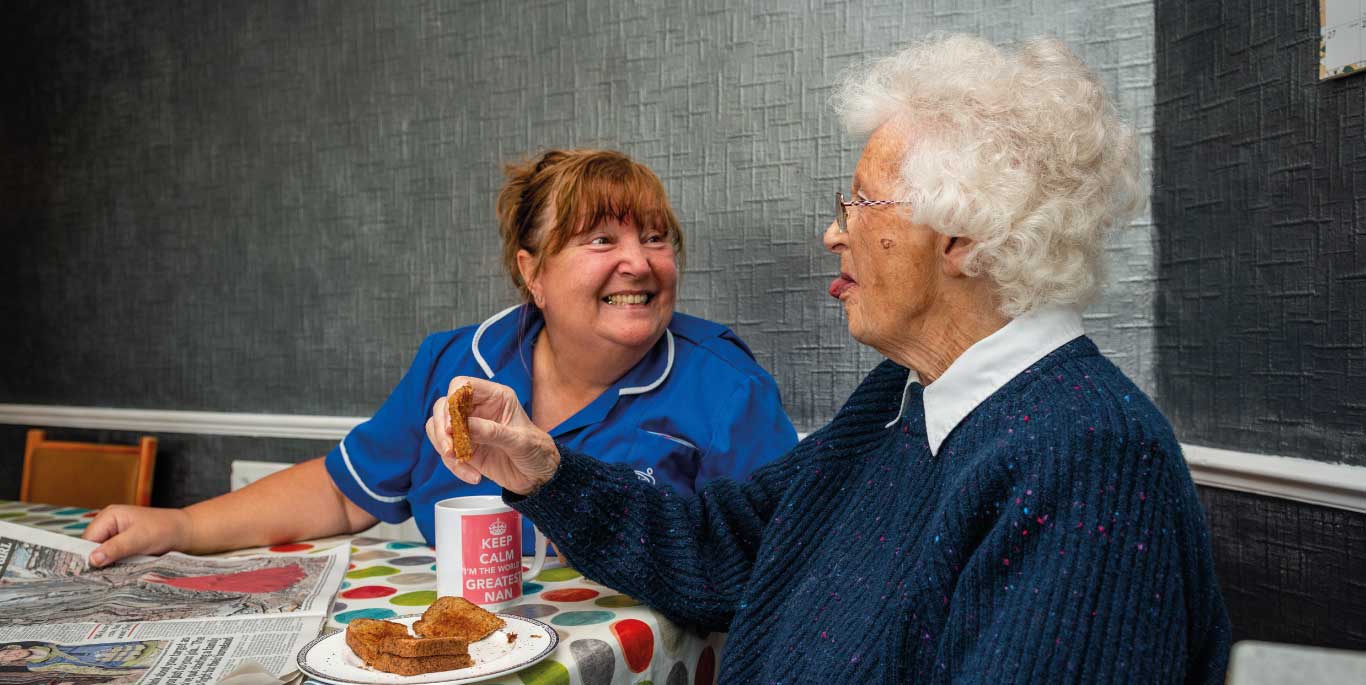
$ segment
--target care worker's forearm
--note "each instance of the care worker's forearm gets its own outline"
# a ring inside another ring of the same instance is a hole
[[[208,553],[358,532],[375,524],[377,519],[352,503],[337,489],[326,470],[323,458],[317,458],[270,475],[243,488],[187,507],[185,511],[190,520],[190,534],[184,551],[192,553]]]

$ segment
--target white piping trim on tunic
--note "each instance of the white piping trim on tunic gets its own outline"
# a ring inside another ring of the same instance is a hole
[[[670,373],[674,361],[675,343],[671,332],[666,328],[667,350],[667,362],[666,367],[660,377],[649,385],[625,388],[619,389],[619,396],[642,394],[653,390],[663,383]]]
[[[401,502],[407,498],[404,496],[383,496],[371,490],[361,478],[353,465],[343,439],[339,444],[341,452],[345,465],[355,481],[359,486],[368,496],[377,501],[387,503],[392,503]]]
[[[480,324],[472,339],[471,345],[471,349],[476,360],[488,378],[492,378],[495,374],[480,352],[478,346],[478,342],[487,328],[521,306],[523,305],[514,305],[494,315]]]
[[[471,349],[476,360],[488,378],[492,378],[495,374],[480,352],[478,345],[479,341],[486,329],[512,312],[523,305],[514,305],[494,315],[480,324],[471,341]],[[667,351],[667,360],[666,367],[660,377],[648,385],[624,388],[619,390],[619,396],[642,394],[655,389],[665,381],[671,371],[674,360],[675,350],[675,344],[672,332],[666,329]]]

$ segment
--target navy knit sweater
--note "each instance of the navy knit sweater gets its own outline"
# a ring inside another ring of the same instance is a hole
[[[529,499],[505,493],[508,501],[532,518],[586,576],[639,598],[677,621],[729,634],[720,671],[720,683],[1099,682],[1223,682],[1231,627],[1216,581],[1200,502],[1169,424],[1145,395],[1083,336],[1054,351],[1001,388],[956,427],[934,457],[927,444],[919,385],[913,385],[902,420],[889,428],[900,407],[908,370],[887,361],[872,371],[830,423],[745,482],[716,481],[689,498],[641,482],[625,467],[610,466],[564,448],[557,475]]]

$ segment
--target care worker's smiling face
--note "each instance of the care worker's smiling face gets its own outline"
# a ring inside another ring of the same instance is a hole
[[[831,284],[829,294],[842,302],[847,317],[850,334],[857,340],[881,351],[898,347],[915,329],[915,325],[934,307],[943,285],[936,243],[941,236],[929,228],[912,223],[905,214],[910,210],[904,205],[847,207],[847,232],[841,233],[836,221],[831,223],[822,237],[826,248],[840,257],[840,274]],[[908,126],[895,120],[879,127],[868,141],[854,173],[851,201],[895,200],[901,197],[900,170],[904,152],[911,138]]]
[[[660,231],[638,229],[628,216],[626,222],[609,219],[572,237],[558,253],[545,257],[538,274],[528,281],[530,289],[541,296],[547,330],[553,335],[562,335],[581,343],[604,343],[634,350],[650,347],[663,335],[673,315],[676,294],[677,270],[674,247],[667,234]]]

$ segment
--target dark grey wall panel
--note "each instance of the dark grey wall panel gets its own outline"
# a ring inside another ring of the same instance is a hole
[[[1121,108],[1147,134],[1151,109],[1151,6],[1120,1],[1048,0],[946,9],[934,3],[771,0],[765,2],[572,0],[568,2],[226,2],[142,3],[119,1],[8,4],[4,40],[9,71],[3,112],[6,144],[0,152],[0,213],[11,271],[4,281],[4,319],[24,334],[0,338],[0,402],[349,415],[369,414],[397,380],[425,333],[479,321],[512,300],[498,263],[492,208],[499,163],[545,145],[601,145],[621,148],[652,165],[664,179],[688,233],[689,252],[679,308],[733,325],[777,377],[797,426],[809,430],[827,419],[876,357],[849,340],[839,307],[822,293],[837,264],[819,245],[833,190],[846,185],[860,143],[844,134],[826,102],[840,70],[935,29],[975,31],[1004,42],[1050,31],[1068,40],[1103,73]],[[1146,220],[1111,246],[1115,288],[1089,321],[1100,343],[1146,387],[1151,387],[1151,256]]]
[[[1366,197],[1366,76],[1319,83],[1317,79],[1318,2],[1196,2],[1161,0],[1156,5],[1157,78],[1153,216],[1158,229],[1158,395],[1184,441],[1366,466]]]
[[[1344,511],[1268,497],[1211,488],[1199,488],[1212,534],[1213,551],[1221,586],[1231,616],[1235,640],[1252,639],[1361,650],[1366,649],[1366,514]]]
[[[209,436],[159,433],[157,461],[153,482],[152,506],[184,506],[228,491],[232,460],[247,459],[295,463],[323,455],[336,444],[332,441],[256,438],[233,436]],[[5,450],[6,457],[0,461],[0,499],[18,499],[22,475],[22,457],[27,427],[0,425],[0,444]],[[134,432],[49,428],[46,435],[50,439],[101,442],[135,445],[142,435]]]

